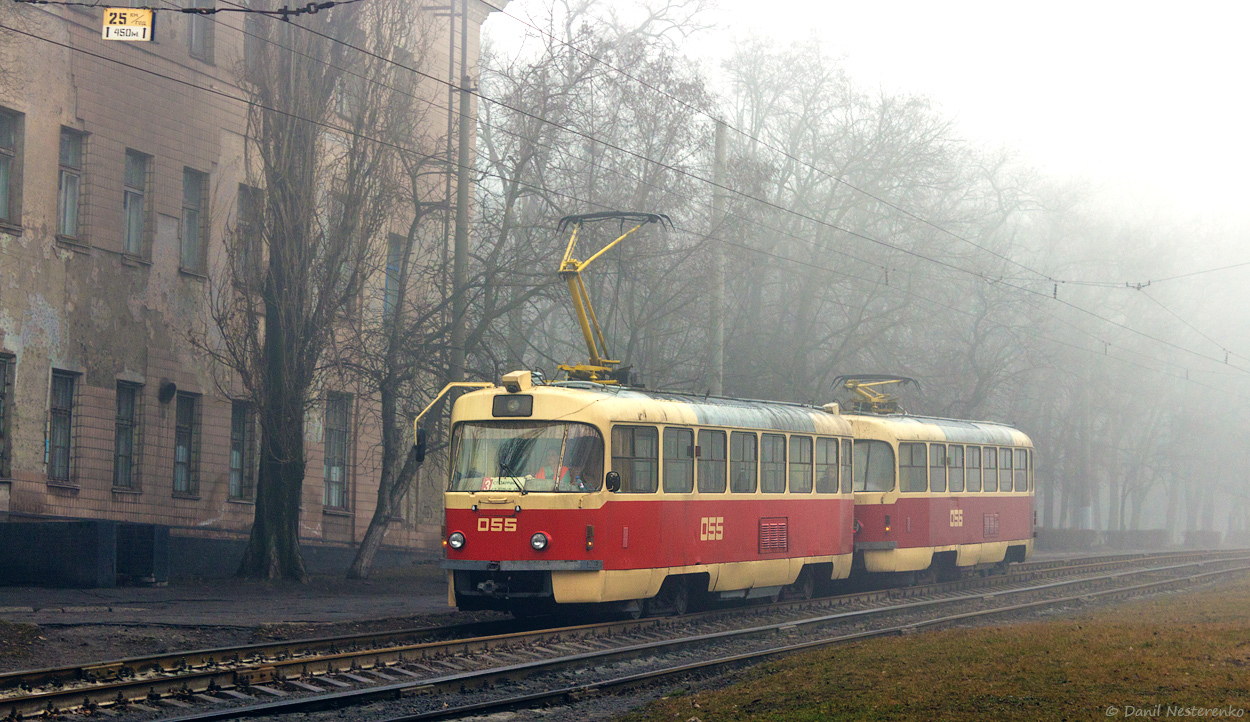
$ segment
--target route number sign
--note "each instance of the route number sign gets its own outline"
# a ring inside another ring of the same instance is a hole
[[[104,12],[102,38],[108,40],[137,41],[152,41],[154,32],[154,11],[150,9],[122,8],[105,8]]]

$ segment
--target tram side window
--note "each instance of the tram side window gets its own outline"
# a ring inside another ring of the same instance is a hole
[[[760,469],[760,488],[763,493],[781,493],[785,491],[786,454],[786,439],[783,435],[763,434],[761,440]]]
[[[746,432],[732,432],[730,436],[730,453],[731,489],[732,493],[754,493],[756,489],[757,461],[757,442],[755,434]]]
[[[899,472],[901,479],[901,492],[924,492],[928,489],[927,468],[927,456],[926,443],[899,443]]]
[[[791,493],[811,493],[813,485],[813,446],[811,437],[790,436],[789,489]]]
[[[895,462],[893,450],[889,443],[877,440],[856,440],[853,445],[854,490],[874,492],[893,490],[895,485]]]
[[[658,487],[658,430],[654,427],[615,426],[612,431],[612,467],[621,477],[621,491],[631,493],[644,493],[655,492]]]
[[[1035,491],[1034,486],[1035,482],[1034,475],[1034,452],[1031,448],[1028,452],[1028,491]]]
[[[664,429],[663,444],[664,467],[663,472],[663,485],[665,493],[689,493],[694,489],[693,432],[689,429],[669,427]]]
[[[724,431],[701,430],[698,433],[698,490],[702,493],[723,493],[726,488],[726,435]]]
[[[965,484],[965,469],[964,446],[951,445],[948,447],[949,469],[949,487],[951,492],[963,492]]]
[[[984,447],[983,456],[983,485],[984,491],[989,492],[997,491],[998,487],[997,476],[997,449],[993,447]]]
[[[820,493],[838,493],[839,486],[838,473],[838,446],[839,442],[837,439],[817,438],[815,442],[814,460],[815,476],[815,492]]]
[[[1012,481],[1011,477],[1012,471],[1012,449],[999,449],[999,491],[1012,491]]]
[[[947,448],[945,444],[930,444],[930,487],[933,492],[946,492],[947,470],[947,459],[946,450]]]
[[[1027,451],[1024,449],[1014,449],[1014,487],[1016,491],[1027,491],[1028,487],[1027,478]]]
[[[972,492],[977,492],[981,491],[981,447],[977,446],[968,446],[966,454],[967,470],[967,491]]]
[[[853,462],[852,441],[848,439],[841,440],[841,492],[846,493],[851,493],[854,478],[853,469]]]

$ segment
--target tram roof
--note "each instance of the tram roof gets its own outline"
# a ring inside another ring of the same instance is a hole
[[[895,432],[900,436],[913,436],[928,440],[933,429],[928,429],[929,433],[920,433],[921,429],[915,427],[934,427],[946,441],[958,443],[1007,445],[1018,445],[1022,439],[1031,442],[1026,434],[1011,426],[995,422],[963,420],[937,417],[902,414],[880,415],[865,415],[847,416],[865,423],[877,422],[886,425],[896,425]]]
[[[558,382],[547,387],[574,389],[597,393],[625,404],[634,404],[650,402],[665,402],[678,405],[694,417],[693,424],[702,425],[813,433],[829,433],[828,428],[818,428],[818,422],[840,425],[845,423],[843,415],[828,413],[823,408],[807,404],[787,402],[744,399],[635,388],[602,386],[597,384],[573,382]],[[666,423],[664,418],[647,418],[650,422]]]

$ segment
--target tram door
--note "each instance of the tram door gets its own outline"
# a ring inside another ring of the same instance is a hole
[[[695,562],[690,556],[697,545],[699,520],[693,508],[695,504],[688,497],[676,496],[693,493],[694,489],[694,461],[695,443],[693,430],[679,427],[666,427],[663,432],[662,451],[663,459],[661,481],[665,497],[661,505],[660,533],[661,543],[661,564],[672,567],[689,565]]]

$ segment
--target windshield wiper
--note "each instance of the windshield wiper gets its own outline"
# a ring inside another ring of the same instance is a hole
[[[499,464],[500,470],[509,478],[513,480],[513,482],[518,488],[523,496],[528,493],[523,482],[518,480],[520,478],[515,475],[515,471],[507,463],[500,459]]]

